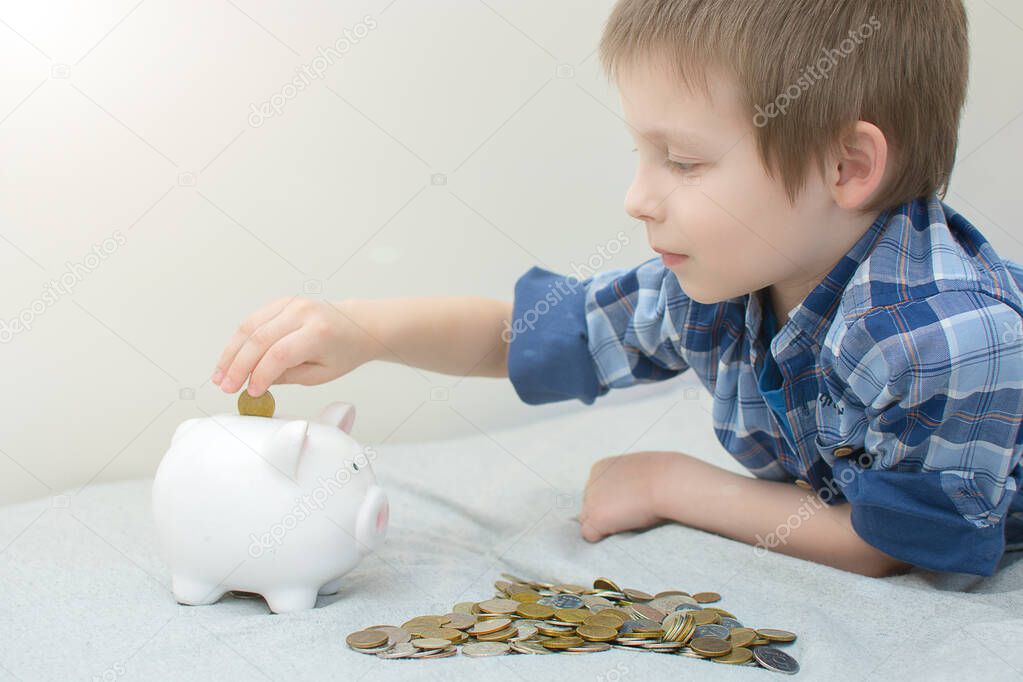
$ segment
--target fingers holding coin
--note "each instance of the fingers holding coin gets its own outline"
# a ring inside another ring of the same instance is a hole
[[[277,315],[270,317],[263,323],[253,328],[249,322],[243,323],[238,332],[232,340],[232,346],[238,342],[238,348],[227,362],[220,385],[221,389],[230,394],[239,389],[268,349],[277,342],[301,326],[301,317],[286,307],[279,311]],[[253,390],[250,384],[250,394],[258,395]]]
[[[220,385],[226,376],[229,368],[238,352],[254,331],[283,311],[297,296],[280,298],[260,308],[248,316],[238,327],[234,334],[230,337],[217,362],[211,379],[214,384]]]

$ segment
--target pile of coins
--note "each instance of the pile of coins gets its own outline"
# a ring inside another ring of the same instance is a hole
[[[267,391],[256,397],[250,396],[247,389],[242,391],[239,395],[237,403],[237,408],[240,415],[245,416],[256,416],[269,418],[273,417],[275,409],[275,401],[271,393]]]
[[[354,632],[346,638],[350,648],[385,659],[442,658],[456,655],[461,645],[461,654],[474,657],[510,654],[595,653],[615,648],[680,655],[726,664],[755,666],[792,675],[800,670],[796,660],[776,646],[794,641],[797,635],[782,629],[745,627],[731,612],[708,604],[721,600],[719,593],[670,590],[652,594],[619,586],[608,578],[596,578],[591,588],[570,584],[537,582],[502,573],[502,580],[495,581],[496,597],[478,602],[459,602],[445,615],[418,615],[400,626],[376,625]]]

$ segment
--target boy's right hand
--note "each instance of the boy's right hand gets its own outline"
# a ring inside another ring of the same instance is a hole
[[[212,382],[228,393],[234,393],[248,380],[248,392],[254,396],[262,394],[273,384],[294,383],[306,385],[316,385],[332,380],[373,359],[377,345],[369,334],[352,319],[350,307],[344,302],[334,304],[295,296],[277,300],[258,310],[243,321],[225,347],[213,373]]]

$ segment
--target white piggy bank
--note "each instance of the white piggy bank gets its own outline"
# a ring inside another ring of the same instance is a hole
[[[388,504],[369,463],[376,456],[371,448],[362,448],[348,435],[354,420],[354,406],[336,402],[325,409],[317,421],[276,417],[222,415],[187,420],[176,429],[169,449],[158,467],[152,490],[153,510],[161,547],[171,571],[173,592],[177,602],[194,605],[215,603],[229,589],[261,594],[275,613],[313,608],[318,594],[333,594],[339,590],[341,578],[384,539],[388,521]]]

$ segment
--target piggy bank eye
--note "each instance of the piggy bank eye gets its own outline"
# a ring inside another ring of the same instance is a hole
[[[359,466],[354,462],[352,462],[352,466],[355,471],[357,471],[359,470]]]

